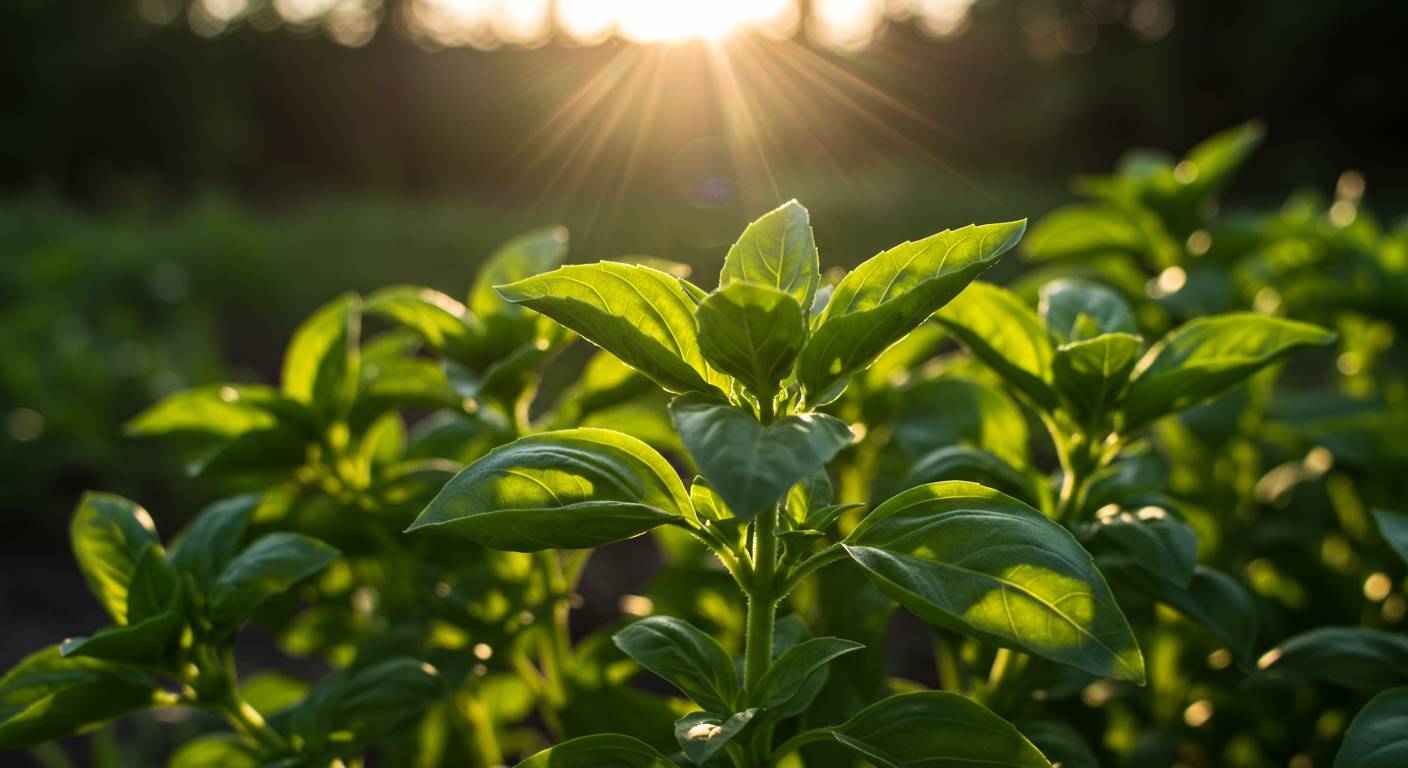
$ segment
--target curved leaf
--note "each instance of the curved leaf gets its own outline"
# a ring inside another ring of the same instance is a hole
[[[610,430],[585,428],[534,434],[495,449],[454,476],[406,531],[431,528],[453,533],[499,550],[532,551],[553,548],[589,548],[632,537],[687,514],[691,508],[688,495],[673,468],[653,449],[637,439]]]
[[[1115,333],[1138,334],[1138,326],[1128,305],[1118,293],[1102,285],[1087,281],[1067,278],[1055,280],[1043,286],[1040,292],[1039,311],[1047,328],[1059,339],[1074,342],[1098,335]]]
[[[1155,597],[1207,628],[1231,650],[1240,663],[1249,665],[1257,638],[1258,628],[1256,604],[1250,592],[1230,576],[1209,566],[1197,565],[1191,580],[1186,587],[1181,587],[1165,579],[1146,579],[1149,590]]]
[[[959,480],[977,483],[1030,502],[1035,497],[1028,479],[1000,458],[984,450],[959,446],[952,446],[933,451],[918,458],[900,482],[900,488],[904,489],[944,480]]]
[[[1408,514],[1380,508],[1376,508],[1371,511],[1380,533],[1396,553],[1408,563]]]
[[[671,392],[712,391],[726,380],[708,365],[699,349],[697,325],[694,316],[696,305],[673,276],[647,267],[605,262],[589,265],[572,265],[497,288],[506,300],[539,311],[611,353]]]
[[[149,548],[162,552],[152,520],[147,511],[132,501],[113,494],[88,492],[80,501],[70,524],[71,543],[77,562],[94,595],[118,624],[127,623],[129,586],[139,563]]]
[[[561,264],[568,252],[568,231],[563,227],[553,225],[517,236],[500,247],[483,263],[468,294],[468,309],[481,319],[491,316],[523,317],[527,314],[521,309],[505,302],[495,287],[521,280],[547,271]]]
[[[927,691],[891,696],[867,707],[830,732],[833,738],[876,765],[885,768],[906,768],[931,765],[977,768],[1002,766],[1014,768],[1052,768],[1040,751],[1008,722],[970,699],[955,693],[939,691]]]
[[[27,657],[0,679],[0,750],[31,746],[67,736],[88,727],[155,703],[160,690],[145,676],[128,666],[89,658],[61,656],[59,649],[52,646]]]
[[[282,392],[288,397],[313,408],[325,420],[345,412],[355,398],[360,377],[358,343],[360,331],[361,299],[355,294],[349,292],[320,308],[298,328],[290,341],[284,357],[282,373]]]
[[[976,276],[996,262],[1022,236],[1025,221],[949,229],[919,241],[903,243],[862,263],[837,285],[820,320],[799,359],[798,376],[812,405],[825,402],[825,396],[928,318],[962,291]]]
[[[730,716],[706,712],[695,712],[684,716],[675,724],[675,737],[686,757],[696,765],[703,766],[715,753],[729,742],[751,721],[757,710],[748,709]]]
[[[1085,420],[1100,417],[1114,407],[1138,359],[1142,346],[1142,337],[1125,333],[1108,333],[1085,340],[1071,342],[1059,346],[1053,360],[1053,372],[1056,388],[1071,407],[1078,419]]]
[[[1374,697],[1355,717],[1347,730],[1334,762],[1335,768],[1397,768],[1408,764],[1408,686],[1385,691]]]
[[[1092,558],[1063,527],[1017,500],[976,484],[954,481],[925,485],[899,494],[879,506],[847,537],[845,548],[887,594],[926,621],[975,636],[1000,646],[1015,648],[1100,675],[1132,680],[1143,680],[1143,660],[1131,630]]]
[[[211,587],[209,599],[209,614],[212,624],[222,628],[234,627],[248,618],[257,607],[272,596],[283,593],[294,584],[324,568],[341,555],[339,551],[321,541],[304,535],[286,532],[274,532],[257,539],[232,559],[224,568]]]
[[[809,220],[809,212],[795,200],[791,200],[748,225],[738,240],[728,251],[720,277],[719,285],[721,289],[740,282],[769,287],[789,295],[803,308],[810,308],[820,277],[819,257]]]
[[[806,322],[801,306],[789,295],[768,287],[736,282],[708,296],[700,305],[696,313],[699,329],[699,344],[705,358],[717,369],[735,377],[760,399],[772,399],[782,379],[787,377],[796,358],[806,340]]]
[[[673,762],[648,745],[632,737],[616,734],[598,734],[572,739],[537,753],[518,764],[517,768],[677,768]]]
[[[751,693],[749,703],[767,709],[785,706],[804,688],[812,676],[836,658],[864,647],[861,643],[834,637],[822,637],[805,640],[789,648],[773,662],[758,684],[758,689]]]
[[[1040,407],[1050,410],[1056,406],[1056,396],[1053,386],[1052,360],[1055,352],[1050,336],[1038,315],[1012,292],[990,283],[976,282],[935,315],[935,319],[951,330],[972,354],[995,372],[1010,386],[1024,394]]]
[[[1408,636],[1397,633],[1360,627],[1341,626],[1317,628],[1289,638],[1262,656],[1257,665],[1263,669],[1298,675],[1363,691],[1376,691],[1388,687],[1408,684]]]
[[[670,683],[706,710],[732,713],[739,693],[736,670],[729,656],[715,640],[681,619],[664,616],[652,616],[632,623],[611,637],[619,648],[643,667]]]
[[[430,347],[456,357],[465,357],[470,354],[475,340],[476,322],[463,304],[438,291],[418,286],[401,285],[384,288],[368,296],[363,307],[365,313],[383,316],[414,332]]]

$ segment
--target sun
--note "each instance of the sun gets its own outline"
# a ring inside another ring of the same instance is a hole
[[[719,42],[745,29],[784,34],[796,24],[797,6],[793,0],[674,0],[668,3],[657,0],[558,0],[559,19],[570,34],[579,20],[586,26],[612,26],[620,37],[638,43],[674,44],[695,41]]]

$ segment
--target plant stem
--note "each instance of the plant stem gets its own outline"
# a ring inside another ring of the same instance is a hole
[[[461,709],[465,714],[470,726],[470,738],[474,752],[485,768],[493,768],[504,764],[504,758],[495,733],[493,720],[486,705],[476,697],[467,693],[460,696]]]
[[[771,663],[772,645],[777,599],[773,584],[777,559],[775,530],[778,512],[776,507],[759,515],[754,523],[753,548],[754,569],[750,586],[747,592],[747,608],[744,671],[744,682],[746,690],[753,690],[761,680]]]
[[[268,726],[262,717],[253,707],[243,700],[231,689],[217,706],[234,728],[243,735],[255,742],[267,756],[287,750],[289,746],[282,736]]]
[[[848,556],[839,543],[832,545],[803,561],[786,576],[786,580],[777,591],[779,599],[788,594],[809,576],[827,565],[844,559]]]
[[[1029,658],[1026,654],[1006,648],[999,648],[996,654],[990,672],[986,697],[986,703],[989,708],[999,712],[1006,708]]]
[[[804,745],[815,742],[831,740],[831,729],[824,728],[805,731],[797,734],[772,751],[768,763],[770,765],[775,765],[782,758]]]

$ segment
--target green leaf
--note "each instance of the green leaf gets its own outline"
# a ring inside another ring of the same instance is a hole
[[[1056,387],[1066,402],[1070,404],[1076,417],[1083,421],[1101,417],[1114,407],[1138,359],[1142,346],[1142,337],[1123,333],[1109,333],[1085,340],[1066,343],[1057,349],[1053,362],[1053,373]]]
[[[1109,205],[1070,205],[1054,211],[1037,222],[1023,244],[1025,252],[1035,260],[1074,258],[1087,259],[1115,254],[1158,262],[1152,255],[1169,239],[1152,215]]]
[[[812,413],[787,416],[764,427],[750,415],[732,406],[701,395],[694,394],[677,397],[669,406],[672,421],[685,446],[712,488],[739,519],[749,520],[778,503],[794,484],[817,471],[852,440],[852,432],[843,422],[829,415]]]
[[[276,424],[277,418],[270,408],[272,402],[281,399],[271,388],[255,386],[214,385],[180,391],[170,395],[133,418],[126,426],[127,434],[137,436],[174,436],[213,440],[229,440],[251,431],[270,428]]]
[[[803,523],[813,513],[833,505],[834,491],[827,473],[824,467],[801,479],[788,491],[786,504],[788,515],[794,523]]]
[[[1139,330],[1132,312],[1124,300],[1117,292],[1096,283],[1075,279],[1059,279],[1045,285],[1040,292],[1039,312],[1048,330],[1064,341],[1080,341],[1095,335],[1117,333],[1138,334]],[[1094,333],[1086,335],[1079,332],[1082,328],[1093,329]]]
[[[71,638],[64,641],[59,648],[64,657],[83,657],[139,666],[164,668],[171,643],[183,627],[183,618],[179,613],[171,612],[123,625],[108,626],[91,636]]]
[[[645,267],[606,262],[589,265],[573,265],[498,287],[499,293],[508,301],[539,311],[620,358],[626,364],[648,376],[663,388],[674,392],[713,391],[725,383],[725,377],[708,366],[699,348],[697,325],[694,316],[696,305],[673,276]]]
[[[166,768],[258,768],[261,762],[257,752],[243,742],[241,738],[233,734],[212,734],[197,738],[184,744],[172,757]]]
[[[1035,495],[1027,478],[1000,458],[984,450],[959,446],[950,446],[926,454],[917,459],[900,482],[900,488],[904,489],[944,480],[959,480],[977,483],[1003,492],[1023,500],[1033,501]]]
[[[518,764],[517,768],[677,768],[673,762],[648,745],[632,737],[616,734],[598,734],[569,740],[537,753]]]
[[[830,730],[834,739],[881,768],[908,768],[912,766],[947,765],[975,768],[983,766],[1009,766],[1013,768],[1050,768],[1050,764],[1038,749],[1009,723],[977,703],[959,694],[941,691],[925,691],[891,696],[861,710],[843,724]]]
[[[473,351],[476,338],[477,322],[463,304],[440,292],[419,286],[401,285],[381,289],[367,297],[363,309],[364,313],[385,317],[412,331],[430,347],[457,358],[469,357]]]
[[[705,710],[732,713],[738,698],[739,688],[734,664],[718,642],[683,620],[665,616],[651,616],[635,622],[613,635],[613,640],[620,649],[647,670],[668,681]]]
[[[523,438],[496,449],[464,469],[449,482],[407,530],[433,528],[453,533],[496,549],[531,551],[553,548],[588,548],[635,536],[689,513],[690,500],[673,468],[656,451],[635,438],[609,430],[584,428],[543,433]]]
[[[325,421],[345,413],[355,398],[360,376],[358,346],[360,327],[361,302],[357,295],[349,293],[338,298],[318,310],[303,323],[294,334],[285,353],[282,376],[282,390],[285,395],[314,409]]]
[[[177,611],[181,604],[181,579],[159,548],[149,547],[140,560],[129,584],[128,595],[128,620],[134,624],[168,613]]]
[[[395,656],[371,663],[358,663],[318,682],[301,702],[280,716],[290,730],[299,735],[317,749],[331,743],[335,749],[345,753],[360,751],[360,746],[376,741],[404,727],[432,705],[442,699],[448,689],[436,667],[420,660],[402,656]]]
[[[1335,768],[1397,768],[1408,764],[1408,687],[1401,687],[1382,692],[1373,698],[1355,717],[1347,730],[1334,762]]]
[[[1399,633],[1353,626],[1318,627],[1287,639],[1259,659],[1258,666],[1263,669],[1306,677],[1362,691],[1378,691],[1387,687],[1408,685],[1408,636]]]
[[[215,502],[201,511],[176,539],[169,556],[169,561],[177,570],[194,576],[197,586],[207,595],[218,575],[243,544],[246,529],[262,497],[260,493],[251,493]]]
[[[954,481],[921,486],[895,496],[875,509],[846,539],[846,549],[888,595],[926,621],[1002,646],[1024,651],[1099,675],[1139,681],[1143,679],[1143,660],[1133,634],[1092,558],[1064,528],[1018,500],[975,484]]]
[[[898,404],[893,426],[896,439],[909,457],[917,457],[954,445],[985,450],[1014,468],[1026,468],[1029,464],[1029,434],[1026,416],[1020,406],[998,386],[953,375],[945,375],[938,378],[919,381],[896,393]]]
[[[31,746],[67,736],[94,725],[154,704],[159,691],[145,676],[130,667],[89,658],[63,657],[57,647],[52,646],[27,657],[0,679],[0,751]]]
[[[1017,242],[1025,228],[1025,221],[950,229],[917,242],[905,242],[862,263],[838,284],[798,362],[798,377],[806,392],[808,402],[817,405],[855,373],[865,368],[881,353],[925,321]]]
[[[1056,394],[1053,388],[1052,364],[1055,351],[1050,337],[1039,316],[1018,297],[1006,289],[988,283],[976,282],[935,315],[935,319],[951,330],[972,354],[995,372],[1012,388],[1024,394],[1040,407],[1051,411],[1056,405]]]
[[[1142,570],[1152,578],[1166,580],[1179,587],[1188,587],[1193,580],[1197,564],[1197,536],[1191,527],[1173,512],[1157,506],[1146,506],[1133,510],[1118,508],[1100,511],[1096,520],[1087,525],[1082,535],[1083,541],[1102,567],[1122,567]]]
[[[758,689],[749,696],[750,702],[760,708],[769,709],[785,706],[805,687],[810,678],[833,660],[843,655],[864,648],[862,644],[849,640],[831,637],[809,639],[791,647],[775,660],[758,684]]]
[[[132,501],[112,494],[88,492],[81,500],[71,521],[70,534],[75,557],[94,595],[118,624],[127,623],[129,585],[140,561],[149,548],[161,550],[153,522],[148,512]]]
[[[211,587],[209,609],[211,623],[220,628],[232,628],[246,620],[259,605],[269,598],[287,591],[292,585],[321,570],[340,556],[338,550],[316,539],[296,533],[277,532],[267,534],[253,542],[227,564]]]
[[[1014,724],[1048,759],[1061,768],[1100,768],[1099,762],[1082,736],[1075,728],[1059,720],[1044,719],[1019,719]]]
[[[675,737],[686,757],[695,765],[702,766],[720,749],[730,741],[751,721],[757,709],[749,709],[730,715],[723,715],[707,712],[695,712],[684,716],[675,724]]]
[[[807,330],[802,308],[791,296],[768,287],[736,282],[708,296],[700,305],[696,314],[699,344],[706,360],[717,369],[737,378],[760,400],[771,400],[780,382],[787,377],[796,358],[806,340]]]
[[[809,212],[794,199],[751,223],[727,253],[719,282],[720,290],[740,282],[771,288],[791,296],[801,308],[810,308],[820,277],[819,257],[809,219]]]
[[[1123,404],[1126,431],[1212,398],[1240,383],[1261,369],[1302,347],[1329,344],[1335,337],[1332,333],[1314,325],[1251,313],[1235,313],[1195,319],[1172,331],[1156,344],[1138,364]]]
[[[1371,511],[1380,533],[1398,555],[1408,563],[1408,514],[1380,508],[1376,508]]]
[[[1260,144],[1265,134],[1264,126],[1258,121],[1249,121],[1220,132],[1200,143],[1187,152],[1185,159],[1193,176],[1191,183],[1201,195],[1214,195],[1228,182],[1233,174]]]
[[[504,302],[495,288],[543,273],[560,265],[568,253],[568,232],[565,227],[555,226],[528,232],[509,241],[491,255],[480,269],[468,296],[468,309],[481,318],[497,315],[517,318],[526,316],[522,309]]]
[[[1207,628],[1220,640],[1225,643],[1242,665],[1249,665],[1257,638],[1257,609],[1254,601],[1247,589],[1223,572],[1203,565],[1197,565],[1191,582],[1185,587],[1180,587],[1166,579],[1146,579],[1148,590],[1160,600]]]

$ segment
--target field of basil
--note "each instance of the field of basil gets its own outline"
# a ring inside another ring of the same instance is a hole
[[[1216,135],[1179,158],[1133,151],[1112,175],[1075,181],[1082,200],[1039,219],[957,227],[885,250],[844,274],[824,270],[806,208],[792,200],[750,223],[723,257],[717,285],[658,259],[570,265],[566,230],[534,230],[503,245],[459,298],[409,284],[337,298],[291,333],[278,387],[210,382],[160,400],[128,424],[130,434],[180,443],[194,475],[224,477],[243,492],[191,513],[184,530],[158,532],[141,501],[93,490],[72,513],[71,540],[78,567],[112,624],[34,652],[0,679],[0,750],[24,750],[41,765],[72,764],[57,741],[143,710],[187,709],[171,768],[294,766],[733,766],[1264,766],[1374,768],[1408,765],[1408,354],[1408,223],[1385,229],[1361,208],[1363,177],[1347,172],[1331,198],[1296,193],[1279,211],[1223,215],[1217,196],[1262,135],[1252,123]],[[645,534],[664,562],[641,595],[620,595],[621,619],[587,634],[571,627],[592,549]],[[323,660],[320,680],[235,670],[235,639],[253,621],[289,655]],[[897,669],[886,643],[898,626],[924,627],[926,669]],[[586,342],[597,348],[566,389],[538,386],[565,347]],[[1005,287],[982,279],[1001,258],[1028,263]]]

